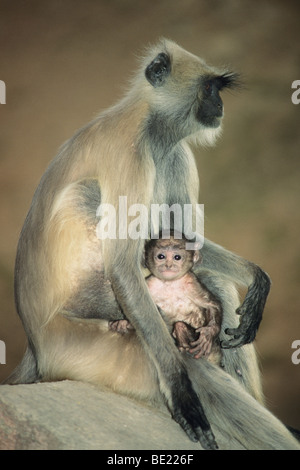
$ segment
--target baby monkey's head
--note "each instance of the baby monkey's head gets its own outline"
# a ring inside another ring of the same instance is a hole
[[[185,246],[186,242],[185,238],[176,239],[172,234],[168,239],[158,238],[160,239],[152,239],[146,243],[145,250],[145,262],[147,267],[154,276],[165,281],[175,280],[182,277],[192,268],[194,264],[200,260],[200,255],[198,250],[186,250]]]

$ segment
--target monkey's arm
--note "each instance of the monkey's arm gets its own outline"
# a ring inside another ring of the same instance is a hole
[[[270,288],[271,282],[269,276],[258,266],[248,261],[212,242],[206,239],[204,245],[201,251],[203,257],[202,262],[203,267],[222,273],[239,284],[248,287],[248,291],[242,304],[235,312],[241,316],[238,328],[228,328],[225,333],[234,337],[221,343],[222,348],[232,348],[239,347],[245,344],[250,343],[254,340],[262,318],[263,311]]]

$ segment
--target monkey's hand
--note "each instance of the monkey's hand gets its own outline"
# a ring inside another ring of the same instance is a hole
[[[236,314],[241,315],[239,328],[229,328],[225,330],[225,333],[234,337],[221,343],[221,347],[225,349],[240,347],[247,343],[251,343],[255,338],[259,326],[262,319],[262,315],[266,300],[271,286],[271,282],[267,274],[257,267],[255,280],[250,286],[243,303],[237,310]]]
[[[213,341],[215,336],[214,329],[211,327],[201,327],[195,330],[199,335],[199,336],[197,340],[190,343],[191,348],[189,350],[190,353],[193,354],[195,359],[197,359],[203,356],[207,356],[210,354],[212,347]]]
[[[218,448],[215,438],[198,397],[192,387],[192,385],[188,377],[187,373],[182,373],[181,376],[182,379],[178,387],[175,387],[172,394],[172,410],[171,410],[173,418],[183,429],[191,440],[195,442],[199,441],[203,448],[209,450],[217,450]]]
[[[187,352],[190,348],[192,342],[198,339],[199,335],[193,327],[192,327],[188,324],[182,321],[179,321],[174,323],[172,335],[175,338],[177,347],[181,351],[186,350]]]
[[[133,330],[134,329],[128,320],[124,319],[123,320],[113,321],[109,321],[109,329],[113,331],[115,331],[121,334],[125,334],[128,333],[129,330]]]

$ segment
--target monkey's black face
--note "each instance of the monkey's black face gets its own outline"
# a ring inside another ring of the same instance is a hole
[[[220,126],[221,120],[223,116],[223,103],[220,96],[218,87],[215,79],[208,79],[203,82],[202,87],[202,94],[201,99],[199,103],[196,115],[197,120],[202,124],[208,127],[212,127],[215,128]]]
[[[232,88],[237,86],[237,78],[236,74],[226,73],[216,77],[206,77],[201,80],[201,91],[198,108],[196,112],[196,117],[199,122],[205,126],[215,128],[219,127],[223,116],[223,103],[220,95],[220,91],[227,88]]]

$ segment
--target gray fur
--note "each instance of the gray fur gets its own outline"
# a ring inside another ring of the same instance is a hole
[[[267,412],[249,393],[261,401],[261,387],[253,346],[244,344],[253,340],[260,321],[269,286],[268,277],[258,267],[206,240],[203,250],[203,267],[197,274],[208,288],[222,301],[224,313],[222,338],[224,347],[224,370],[212,368],[204,361],[193,361],[178,351],[170,334],[149,294],[141,267],[144,241],[131,239],[101,240],[97,239],[95,210],[99,202],[118,205],[118,196],[127,195],[128,205],[139,203],[149,208],[151,203],[197,204],[199,185],[196,164],[188,143],[212,144],[220,132],[222,114],[218,90],[234,85],[234,75],[216,70],[170,41],[163,40],[149,50],[126,97],[80,130],[62,147],[44,175],[36,192],[19,241],[15,271],[16,305],[29,340],[28,352],[21,364],[6,382],[13,383],[47,380],[74,379],[107,386],[118,392],[148,400],[163,399],[175,419],[193,440],[199,440],[204,448],[217,447],[208,422],[237,438],[241,432],[246,448],[296,448],[295,441],[280,423]],[[233,282],[241,282],[250,288],[241,310],[245,312],[239,327],[235,312],[239,300]],[[128,318],[135,330],[123,335],[109,330],[107,321]],[[208,81],[214,87],[215,101],[203,85]],[[236,339],[226,335],[226,327],[233,328]],[[261,413],[265,417],[258,427],[255,421]]]

